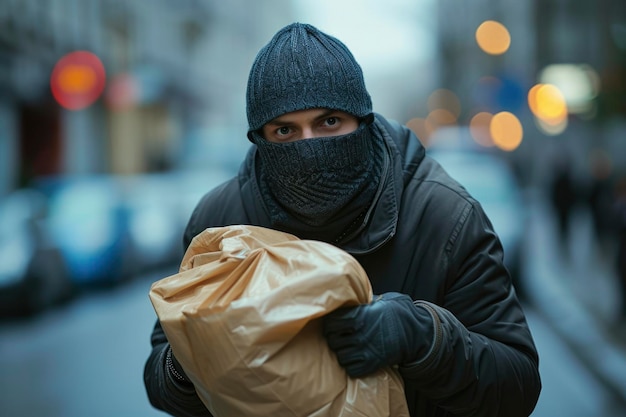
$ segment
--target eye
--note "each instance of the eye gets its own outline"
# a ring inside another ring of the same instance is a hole
[[[276,134],[280,136],[284,136],[289,134],[290,132],[291,134],[291,129],[288,127],[281,127],[276,130]]]
[[[330,117],[325,120],[325,124],[328,126],[333,126],[337,124],[338,123],[338,119],[335,117]]]

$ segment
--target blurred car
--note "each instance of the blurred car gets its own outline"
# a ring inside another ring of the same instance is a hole
[[[502,243],[504,250],[504,262],[521,294],[522,289],[520,283],[522,248],[523,241],[525,237],[525,227],[527,214],[523,192],[509,163],[497,153],[481,147],[471,145],[464,141],[450,142],[443,140],[439,142],[435,141],[427,148],[427,153],[441,164],[446,171],[463,186],[483,207]],[[461,129],[453,133],[460,135],[470,135],[467,131]]]
[[[100,176],[65,177],[41,179],[37,184],[49,197],[49,219],[52,237],[59,247],[68,266],[70,278],[78,287],[115,285],[129,278],[132,270],[130,261],[131,257],[128,229],[128,214],[123,202],[119,184],[115,177],[104,175]]]
[[[156,269],[178,267],[183,255],[183,232],[193,209],[203,194],[231,175],[223,169],[207,170],[179,171],[121,176],[109,175],[71,177],[39,178],[37,185],[48,197],[50,206],[49,217],[52,238],[58,246],[68,266],[70,279],[79,287],[108,286],[118,284]]]
[[[71,299],[74,293],[74,287],[68,275],[67,267],[60,249],[55,245],[50,233],[46,217],[47,203],[44,195],[34,189],[19,189],[0,200],[0,317],[13,317],[33,315]]]

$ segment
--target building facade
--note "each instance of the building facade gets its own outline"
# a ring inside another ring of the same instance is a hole
[[[133,174],[183,168],[200,145],[204,149],[222,149],[211,136],[228,130],[222,126],[240,126],[243,122],[243,103],[247,73],[255,53],[275,28],[276,13],[259,2],[242,1],[220,2],[197,0],[154,0],[149,2],[136,0],[5,0],[0,3],[0,196],[30,183],[34,178],[52,175]],[[89,51],[100,59],[106,71],[106,86],[101,96],[92,104],[80,110],[69,110],[60,105],[51,93],[50,78],[55,65],[64,55],[74,51]],[[281,18],[289,15],[289,1],[274,0],[273,4],[282,8]],[[208,155],[197,164],[220,161],[217,156]]]

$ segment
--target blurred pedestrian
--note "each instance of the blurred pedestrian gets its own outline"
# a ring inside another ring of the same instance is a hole
[[[600,257],[604,259],[612,259],[613,243],[616,237],[615,232],[616,221],[614,211],[615,201],[611,162],[609,156],[603,151],[597,150],[591,153],[590,170],[590,184],[587,199],[592,219],[595,241],[599,250]]]
[[[621,291],[621,311],[622,319],[626,321],[626,174],[616,182],[615,191],[615,216],[617,228],[617,244],[616,269],[619,282],[619,287]]]
[[[557,220],[557,229],[559,244],[562,254],[567,255],[569,247],[570,230],[570,226],[573,210],[578,198],[576,187],[573,176],[571,165],[572,162],[566,154],[559,154],[553,166],[553,177],[549,187],[550,201]]]
[[[366,270],[376,296],[373,303],[336,310],[323,319],[322,325],[328,344],[350,377],[366,376],[383,367],[395,367],[403,378],[407,401],[412,416],[528,416],[535,406],[541,388],[537,352],[521,306],[503,262],[503,247],[482,207],[429,156],[411,130],[374,112],[359,64],[341,41],[309,25],[296,23],[281,29],[258,54],[249,73],[247,95],[248,139],[253,143],[236,177],[204,195],[193,213],[184,234],[185,248],[197,234],[209,227],[246,224],[286,231],[303,239],[313,239],[331,243],[353,255]],[[145,366],[144,380],[150,401],[156,407],[177,416],[210,416],[185,371],[177,361],[157,320],[151,339],[152,349]]]

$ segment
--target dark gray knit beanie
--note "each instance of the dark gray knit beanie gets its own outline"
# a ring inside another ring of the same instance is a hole
[[[287,112],[316,108],[327,108],[344,111],[358,117],[364,117],[372,114],[372,105],[370,96],[366,89],[361,68],[347,47],[339,40],[322,32],[310,24],[293,23],[278,31],[267,45],[260,50],[252,66],[247,87],[247,115],[250,131],[257,130],[271,120]]]

